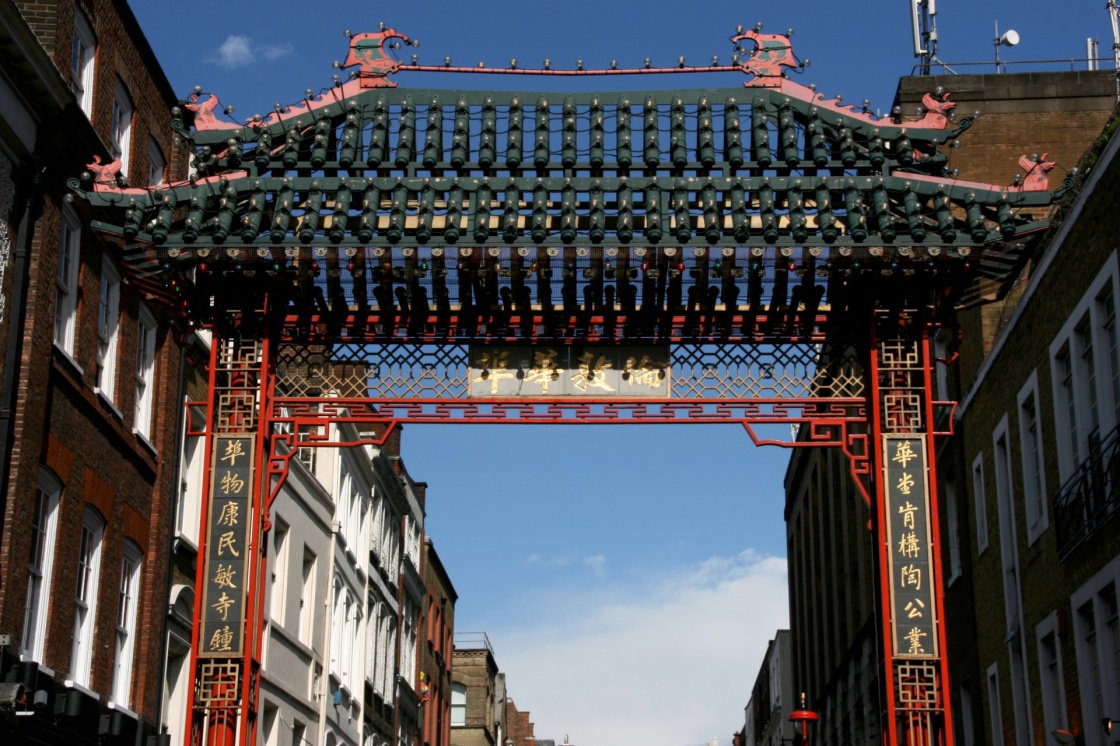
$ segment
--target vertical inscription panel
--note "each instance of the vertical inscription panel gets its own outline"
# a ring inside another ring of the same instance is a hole
[[[249,537],[254,457],[254,439],[245,435],[215,435],[211,471],[210,500],[207,521],[207,536],[201,624],[199,657],[235,657],[243,654],[246,598],[245,582],[249,556]]]
[[[895,658],[935,658],[938,654],[937,619],[933,585],[929,512],[930,506],[927,453],[924,437],[904,435],[883,435],[884,488],[888,550],[888,572],[890,576],[892,627]]]

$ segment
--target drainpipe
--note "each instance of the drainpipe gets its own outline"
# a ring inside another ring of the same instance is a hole
[[[29,275],[28,259],[34,233],[34,227],[41,214],[43,190],[46,170],[41,157],[37,156],[34,162],[30,188],[19,225],[19,238],[14,253],[12,302],[9,311],[9,323],[4,362],[3,382],[0,391],[0,473],[3,477],[0,487],[0,517],[6,513],[7,499],[9,488],[12,444],[13,410],[19,386],[18,365],[21,356],[23,327],[19,320],[24,319],[26,308],[26,294]],[[4,522],[0,520],[0,546],[3,542]]]

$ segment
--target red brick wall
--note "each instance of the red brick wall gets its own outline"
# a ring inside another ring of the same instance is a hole
[[[161,638],[166,609],[168,551],[179,404],[180,333],[171,323],[171,314],[153,299],[144,299],[133,285],[121,286],[115,409],[95,393],[97,330],[101,270],[106,256],[115,252],[88,229],[82,232],[73,363],[53,346],[53,319],[60,224],[66,180],[77,176],[96,154],[105,159],[114,90],[118,74],[128,87],[136,111],[131,130],[131,174],[147,173],[149,136],[156,139],[174,174],[185,174],[184,155],[173,150],[170,111],[176,100],[124,0],[92,0],[81,3],[98,39],[95,61],[93,114],[89,120],[74,103],[40,130],[47,180],[44,210],[34,229],[32,241],[16,405],[3,539],[0,549],[0,629],[21,634],[31,522],[39,465],[51,467],[63,482],[52,581],[52,598],[43,664],[53,669],[60,680],[68,677],[78,543],[84,506],[94,505],[107,522],[102,546],[91,686],[106,704],[111,688],[121,555],[126,538],[135,541],[143,551],[133,666],[134,677],[129,707],[152,725],[157,721]],[[148,302],[158,320],[150,445],[133,433],[137,314],[141,299]],[[64,77],[69,75],[74,3],[65,1],[17,3]],[[84,224],[92,217],[79,201],[73,204]]]

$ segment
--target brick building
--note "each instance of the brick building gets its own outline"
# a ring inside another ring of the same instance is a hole
[[[457,633],[454,638],[452,665],[451,726],[450,738],[452,746],[491,746],[502,743],[498,704],[505,698],[504,687],[504,675],[500,674],[488,637],[483,633]],[[503,691],[499,693],[499,675]]]
[[[874,615],[878,604],[872,583],[873,561],[867,511],[855,493],[843,456],[810,448],[793,454],[786,480],[791,609],[795,688],[808,692],[809,706],[821,714],[815,743],[864,743],[878,737],[882,664]],[[948,174],[986,183],[1009,184],[1024,176],[1023,158],[1037,155],[1060,165],[1050,176],[1052,189],[1078,161],[1109,118],[1115,104],[1115,80],[1110,72],[1067,72],[903,78],[895,100],[904,116],[916,115],[922,95],[946,87],[961,117],[982,112],[949,153]],[[975,569],[968,553],[972,458],[980,452],[966,406],[956,438],[941,440],[937,459],[940,487],[949,666],[958,745],[988,743],[992,732],[980,710],[987,667],[994,659],[990,649],[982,656],[977,642],[1001,625],[1000,644],[1011,631],[1005,624],[1000,562],[991,551]],[[937,367],[935,399],[956,400],[972,385],[976,402],[986,401],[977,386],[988,375],[987,391],[1013,396],[1024,384],[986,374],[985,361],[1032,278],[1035,259],[1030,250],[1041,242],[1038,236],[1023,245],[1020,274],[1009,288],[981,282],[965,291],[957,318],[962,333],[956,365]],[[1011,713],[1012,687],[1007,679],[1008,647],[1003,645],[999,672],[1002,712]],[[948,358],[957,342],[947,329],[935,339],[936,356]],[[993,422],[982,425],[990,456]],[[1028,651],[1022,657],[1038,672],[1037,655]],[[1049,389],[1033,401],[1048,407]],[[988,495],[994,491],[990,465],[986,473]],[[990,503],[989,526],[997,523],[996,507]],[[1041,726],[1035,728],[1032,743],[1043,742]],[[1012,739],[1009,713],[1004,731]],[[835,589],[848,589],[840,598]],[[1042,696],[1035,685],[1034,699]]]
[[[98,216],[66,201],[67,181],[86,171],[91,159],[132,184],[151,185],[185,174],[185,164],[173,146],[170,111],[177,99],[125,1],[2,2],[0,6],[4,62],[0,76],[0,219],[4,225],[0,263],[0,330],[5,340],[0,427],[2,534],[0,540],[0,633],[12,636],[0,669],[4,681],[27,689],[21,701],[18,686],[4,690],[15,697],[15,708],[33,707],[35,716],[3,716],[2,732],[55,743],[129,743],[156,730],[159,707],[159,671],[167,595],[168,554],[183,331],[158,297],[162,291],[132,277],[121,248],[104,243],[86,226]]]
[[[958,373],[948,383],[960,383],[957,437],[944,448],[941,488],[946,504],[943,520],[946,605],[954,664],[953,697],[959,743],[1079,743],[1095,746],[1111,743],[1101,722],[1120,713],[1120,625],[1117,614],[1120,548],[1116,533],[1120,418],[1120,346],[1116,337],[1115,306],[1120,288],[1120,268],[1115,241],[1120,173],[1114,118],[1082,164],[1086,179],[1060,208],[1054,228],[1033,255],[1014,300],[998,317],[984,318],[985,349],[962,347]]]
[[[454,612],[457,594],[444,566],[430,538],[425,538],[423,574],[426,591],[425,604],[420,623],[424,641],[420,649],[420,694],[422,705],[422,721],[420,743],[424,746],[450,746],[450,738]]]

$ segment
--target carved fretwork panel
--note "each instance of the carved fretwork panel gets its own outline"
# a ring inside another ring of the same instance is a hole
[[[284,401],[303,398],[366,399],[371,403],[418,401],[448,402],[470,398],[472,372],[484,350],[503,350],[501,345],[473,348],[467,343],[436,345],[412,344],[340,344],[327,349],[291,345],[279,349],[276,371],[277,394]],[[757,401],[826,403],[862,400],[866,393],[863,366],[852,352],[831,353],[816,345],[684,344],[667,346],[668,360],[662,365],[670,370],[668,398],[675,402],[735,402],[744,406]],[[533,377],[532,356],[522,365],[504,357],[498,373],[519,380]],[[536,345],[538,350],[565,349],[554,345]],[[627,397],[625,389],[610,401]],[[587,346],[587,350],[603,350],[607,347]]]

